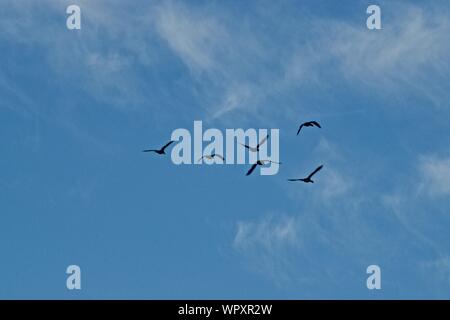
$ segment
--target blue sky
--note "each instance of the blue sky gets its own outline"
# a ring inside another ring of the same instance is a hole
[[[382,30],[369,31],[366,27],[368,1],[132,1],[2,1],[0,5],[0,255],[0,298],[160,298],[270,298],[274,299],[349,298],[450,298],[450,104],[450,24],[449,1],[378,1],[382,12]],[[174,166],[168,157],[140,153],[142,149],[163,145],[175,128],[192,128],[194,120],[202,120],[204,128],[280,128],[280,169],[276,176],[244,176],[248,166]],[[82,291],[67,291],[65,270],[70,263],[82,267]],[[67,31],[65,9],[70,3],[81,6],[82,30]],[[375,263],[382,269],[382,290],[367,290],[365,269]],[[322,162],[325,166],[312,185],[288,183],[285,179],[304,175]],[[324,128],[307,130],[295,136],[300,121],[318,119]]]

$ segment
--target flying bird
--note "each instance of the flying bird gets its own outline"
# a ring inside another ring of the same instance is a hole
[[[261,145],[265,143],[269,136],[270,135],[266,135],[257,145],[256,147],[251,147],[245,144],[239,143],[243,146],[253,152],[259,152],[259,149]]]
[[[321,165],[315,169],[308,177],[300,179],[288,179],[288,181],[302,181],[306,183],[314,183],[314,182],[311,178],[319,171],[323,168],[323,165]]]
[[[265,165],[267,163],[272,163],[281,164],[281,162],[277,162],[269,160],[257,160],[257,162],[252,165],[246,174],[246,176],[250,175],[256,168],[259,165]]]
[[[209,159],[207,160],[211,160],[215,158],[215,157],[219,158],[224,162],[225,162],[225,158],[222,155],[214,153],[210,155],[204,155],[200,158],[199,158],[198,162],[199,162],[204,158]]]
[[[305,122],[301,124],[298,130],[297,135],[298,135],[303,127],[312,127],[317,126],[315,127],[321,128],[321,125],[316,121],[307,121],[309,122]]]
[[[165,151],[165,150],[168,146],[174,142],[175,141],[171,141],[169,142],[162,147],[162,148],[158,150],[159,149],[154,149],[144,150],[141,152],[154,152],[160,155],[166,154]]]

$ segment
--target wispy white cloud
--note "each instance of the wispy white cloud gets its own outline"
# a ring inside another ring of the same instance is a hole
[[[315,185],[287,184],[285,188],[291,201],[292,209],[288,215],[277,214],[260,217],[250,220],[237,222],[233,246],[248,265],[278,285],[312,285],[320,277],[321,281],[333,283],[333,278],[338,271],[328,267],[323,261],[323,255],[334,255],[338,252],[347,255],[356,255],[355,260],[365,260],[367,248],[378,244],[368,244],[367,239],[373,232],[365,216],[359,213],[370,204],[370,197],[365,196],[363,189],[355,189],[354,177],[350,174],[344,174],[345,170],[341,166],[345,161],[345,155],[337,150],[333,143],[323,138],[313,153],[314,157],[321,158],[325,164],[324,169],[317,174]],[[305,172],[299,172],[297,176],[304,176]]]
[[[155,24],[158,32],[161,37],[166,40],[169,46],[182,60],[189,68],[193,72],[213,72],[216,70],[220,72],[221,56],[227,53],[220,50],[222,49],[226,50],[226,45],[230,40],[229,35],[217,19],[213,16],[200,10],[193,10],[183,5],[172,2],[167,2],[157,9],[155,16]]]
[[[148,91],[145,87],[146,80],[141,77],[139,69],[144,68],[151,64],[155,55],[153,48],[156,42],[152,40],[153,33],[145,31],[152,24],[143,18],[150,7],[146,8],[141,14],[128,9],[124,3],[99,1],[62,1],[20,2],[7,0],[0,16],[1,38],[24,49],[29,48],[41,53],[43,58],[41,62],[49,67],[48,77],[56,77],[72,82],[73,86],[87,91],[95,99],[113,106],[128,110],[140,104],[148,95]],[[66,7],[73,2],[81,6],[82,29],[78,31],[68,31],[65,24]]]
[[[448,53],[450,46],[447,37],[449,28],[448,9],[438,10],[431,4],[421,6],[410,4],[384,4],[384,8],[393,14],[384,20],[383,31],[369,31],[361,21],[335,20],[303,13],[301,9],[294,10],[286,3],[278,8],[276,14],[283,12],[286,18],[283,23],[274,24],[275,18],[260,8],[268,3],[255,4],[252,20],[243,12],[235,12],[217,4],[207,6],[191,5],[176,1],[140,5],[139,10],[119,1],[76,1],[82,8],[83,30],[76,36],[67,30],[61,20],[70,1],[43,1],[39,3],[27,3],[7,0],[8,8],[0,18],[1,37],[10,41],[39,47],[46,52],[49,64],[64,74],[76,74],[96,98],[123,107],[141,104],[149,95],[149,84],[141,75],[140,68],[152,73],[162,63],[167,62],[160,44],[165,44],[183,63],[189,71],[192,81],[188,86],[194,92],[207,115],[220,118],[236,111],[242,117],[247,114],[270,117],[273,113],[289,115],[292,108],[301,108],[312,92],[326,95],[328,89],[343,81],[379,90],[379,95],[397,99],[419,93],[428,98],[434,106],[446,107],[449,96],[445,86],[449,79]],[[295,98],[295,105],[274,103],[286,95]],[[269,33],[265,27],[268,23],[272,26]],[[60,19],[43,19],[50,16]]]
[[[429,275],[431,274],[432,276],[436,275],[441,279],[439,280],[445,281],[446,285],[450,283],[450,255],[445,255],[445,256],[438,258],[437,259],[432,261],[426,262],[421,265],[425,273]]]
[[[299,247],[298,234],[299,229],[295,218],[286,216],[266,216],[257,221],[239,221],[233,243],[234,248],[243,256],[249,267],[259,273],[269,278],[279,285],[289,282],[290,276],[290,267],[293,262],[289,256],[289,251]]]
[[[285,217],[280,221],[276,221],[272,218],[266,218],[256,223],[248,222],[238,222],[237,227],[237,232],[234,241],[234,246],[241,250],[246,250],[252,247],[259,247],[266,251],[274,251],[278,247],[287,244],[296,244],[296,232],[295,221],[294,219]]]
[[[352,182],[349,178],[334,170],[328,167],[326,172],[325,170],[322,180],[325,181],[323,188],[321,191],[321,195],[324,201],[326,201],[334,197],[341,197],[345,195],[350,191]]]
[[[183,6],[175,1],[159,8],[157,26],[160,35],[195,75],[202,86],[214,92],[213,96],[205,102],[216,117],[235,111],[261,111],[275,108],[268,105],[275,96],[295,88],[305,90],[296,94],[300,100],[295,107],[301,104],[302,95],[309,95],[311,87],[319,91],[343,81],[379,90],[379,95],[397,99],[417,93],[427,97],[432,104],[439,107],[445,106],[448,99],[448,91],[444,89],[449,75],[448,54],[450,47],[447,37],[450,23],[446,12],[435,10],[431,4],[424,7],[408,4],[384,4],[395,14],[385,23],[382,31],[368,31],[360,21],[326,20],[317,16],[305,15],[302,19],[302,28],[308,31],[287,33],[280,39],[271,39],[276,43],[277,50],[273,50],[267,42],[267,34],[259,31],[264,23],[264,17],[243,25],[225,11],[219,14],[213,5],[207,9]],[[294,21],[293,12],[288,12],[286,21]],[[290,28],[299,29],[298,22]],[[274,24],[274,35],[279,31]]]
[[[438,260],[449,254],[450,250],[445,239],[445,226],[450,222],[448,212],[448,197],[450,190],[448,187],[450,182],[450,160],[447,158],[442,158],[435,155],[420,155],[415,160],[416,164],[415,169],[410,175],[400,180],[393,186],[393,190],[382,192],[378,195],[384,207],[393,214],[400,226],[410,234],[417,243],[426,247],[430,252],[434,260]],[[423,264],[427,264],[431,261],[427,259]],[[440,220],[440,224],[435,223]]]
[[[383,184],[383,188],[374,189],[373,182],[362,174],[363,170],[342,165],[348,162],[347,153],[337,150],[335,144],[323,138],[314,152],[314,156],[325,160],[325,168],[318,174],[316,186],[288,185],[287,189],[292,205],[289,225],[283,220],[260,218],[243,223],[239,221],[234,241],[235,247],[243,255],[244,259],[277,283],[282,280],[275,278],[272,269],[261,270],[267,261],[273,261],[271,265],[276,264],[277,274],[282,274],[284,280],[308,285],[311,280],[329,281],[338,276],[339,269],[335,266],[329,268],[323,264],[322,253],[337,259],[342,255],[354,265],[385,261],[404,255],[405,245],[411,250],[427,253],[416,257],[417,268],[413,271],[424,274],[430,270],[419,265],[429,265],[439,258],[439,268],[446,272],[446,259],[442,260],[449,252],[445,229],[448,222],[448,207],[444,195],[448,195],[447,185],[443,180],[447,173],[448,159],[436,157],[418,157],[415,173],[393,180],[390,185]],[[289,226],[289,234],[294,236],[283,238],[275,230],[279,229],[282,221]],[[292,271],[291,265],[302,266],[301,270]],[[434,203],[438,194],[444,203]],[[441,221],[443,225],[435,226],[436,221]],[[278,248],[270,251],[266,248]]]
[[[416,91],[428,97],[431,102],[438,106],[445,104],[449,96],[442,81],[448,78],[450,67],[447,62],[450,46],[447,35],[450,28],[450,22],[447,12],[434,11],[432,6],[424,8],[412,5],[398,4],[389,9],[395,12],[395,17],[385,22],[383,30],[376,32],[371,32],[357,25],[335,21],[321,38],[322,45],[329,44],[330,58],[335,61],[341,75],[348,80],[361,82],[384,91],[390,96],[407,94]]]
[[[155,15],[155,23],[158,34],[165,41],[176,56],[186,65],[194,80],[201,90],[203,107],[209,116],[216,118],[236,109],[255,110],[257,104],[265,95],[265,81],[270,79],[270,75],[263,63],[264,57],[260,42],[245,26],[240,26],[238,21],[226,13],[226,9],[219,13],[220,8],[214,6],[204,7],[188,6],[179,2],[167,2],[157,8]]]
[[[431,196],[446,196],[450,195],[450,158],[441,158],[434,156],[422,156],[420,161],[419,168],[421,175],[422,180],[419,186],[419,192],[427,194]]]

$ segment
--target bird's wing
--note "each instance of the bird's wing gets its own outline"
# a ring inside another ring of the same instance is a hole
[[[141,152],[156,152],[157,150],[152,149],[150,150],[144,150]]]
[[[257,166],[256,162],[255,165],[254,163],[246,174],[246,176],[250,175],[255,169]]]
[[[308,179],[309,179],[319,171],[323,168],[323,165],[321,165],[313,171],[308,177]]]
[[[269,136],[270,135],[266,135],[257,145],[257,147],[258,147],[265,143],[267,140]]]
[[[251,149],[249,146],[241,143],[238,143],[241,145],[245,147],[246,148]]]
[[[205,157],[203,156],[199,158],[197,162],[199,162]]]
[[[251,147],[247,145],[241,144],[243,146],[248,149],[250,149],[248,150],[252,152],[256,152],[259,150],[257,148]]]
[[[224,157],[223,156],[219,154],[215,154],[215,156],[219,158],[223,161],[225,161]]]
[[[288,181],[301,181],[301,179],[288,179]]]
[[[168,147],[168,146],[174,142],[175,141],[171,141],[169,142],[162,147],[161,150],[164,151],[164,149]]]
[[[312,124],[319,128],[321,128],[321,125],[316,121],[311,121]]]
[[[263,164],[270,163],[281,164],[281,162],[277,162],[270,160],[263,159],[265,160],[260,160]]]
[[[304,125],[304,124],[305,123],[301,124],[298,130],[297,135],[299,134],[301,130]]]

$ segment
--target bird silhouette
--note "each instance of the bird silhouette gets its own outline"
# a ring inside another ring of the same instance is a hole
[[[303,127],[312,127],[317,126],[315,127],[321,128],[321,125],[316,121],[307,121],[309,122],[305,122],[301,124],[298,130],[297,135],[298,135]]]
[[[246,174],[246,176],[250,175],[256,168],[259,165],[265,165],[267,163],[272,163],[281,164],[281,162],[277,162],[269,160],[257,160],[257,162],[252,165]]]
[[[154,152],[160,155],[166,154],[165,151],[165,150],[168,146],[174,142],[175,141],[171,141],[167,143],[162,147],[162,148],[158,150],[159,149],[154,149],[144,150],[141,152]]]
[[[198,162],[199,162],[204,158],[208,159],[210,160],[215,158],[215,157],[219,158],[224,162],[225,162],[225,158],[221,155],[219,154],[213,153],[210,155],[204,155],[200,158],[199,158]]]
[[[319,171],[323,168],[323,165],[321,165],[315,169],[308,177],[300,179],[288,179],[288,181],[302,181],[306,183],[314,183],[314,182],[311,178]]]
[[[259,152],[259,149],[261,145],[265,143],[269,136],[270,135],[266,135],[257,145],[256,147],[252,147],[245,144],[239,143],[243,146],[253,152]]]

